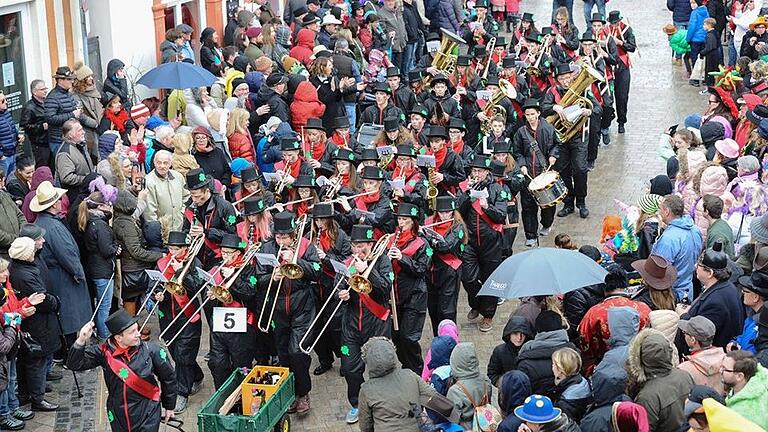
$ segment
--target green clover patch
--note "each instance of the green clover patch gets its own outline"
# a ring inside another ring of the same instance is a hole
[[[421,112],[420,110],[421,115],[426,118],[428,117],[428,112],[426,110],[422,110]]]
[[[257,283],[257,278],[253,275],[251,275],[248,280],[248,281],[251,286],[255,286]]]
[[[198,180],[201,181],[201,182],[206,180],[206,176],[204,172],[203,174],[202,171],[198,176]]]
[[[348,271],[351,275],[357,273],[357,270],[355,266],[351,266]]]
[[[414,180],[410,180],[408,183],[409,186],[411,187],[415,187],[416,185],[416,181]]]
[[[242,242],[239,242],[238,246],[240,247],[238,248],[243,248],[243,249],[247,247],[247,243],[241,241]]]
[[[355,159],[354,155],[355,154],[351,153],[348,155],[348,159],[351,161],[354,161]]]
[[[463,229],[459,229],[458,233],[458,237],[459,239],[463,239],[464,237],[464,233]]]
[[[158,318],[162,319],[165,315],[162,311],[158,309],[157,311],[158,317]]]
[[[168,361],[167,360],[168,355],[166,350],[162,348],[161,348],[159,352],[159,354],[160,358],[164,361]]]
[[[366,238],[369,239],[373,239],[374,233],[375,232],[371,229],[370,229],[366,231]]]
[[[429,186],[429,180],[426,178],[424,178],[423,183],[424,186]]]
[[[491,163],[490,159],[485,159],[485,165],[486,167],[490,167]]]
[[[393,282],[395,280],[395,276],[393,272],[389,272],[388,274],[389,280]]]
[[[312,266],[315,271],[319,271],[321,267],[319,263],[313,261]]]
[[[425,147],[421,147],[419,150],[419,152],[421,155],[425,155],[426,153],[426,149]]]
[[[456,205],[455,201],[452,201],[451,204],[451,208],[455,210],[456,209]]]
[[[264,208],[264,204],[263,200],[259,200],[258,203],[258,205],[259,209],[263,209]]]
[[[465,246],[464,244],[460,244],[460,251],[463,252],[465,251]]]
[[[404,122],[406,118],[405,117],[404,113],[401,113],[400,116],[400,120]]]
[[[276,329],[276,324],[274,320],[271,321],[271,326],[273,330]]]
[[[433,249],[431,247],[427,247],[426,250],[426,254],[428,257],[432,257],[433,255]]]
[[[115,418],[114,417],[114,412],[113,414],[112,410],[108,410],[107,415],[108,422],[111,423],[113,422]]]
[[[418,215],[418,209],[416,207],[412,207],[410,212],[411,216],[415,216],[414,217]]]
[[[227,222],[231,225],[235,223],[237,219],[235,215],[229,215],[227,218]]]
[[[344,345],[340,347],[340,350],[343,356],[349,356],[350,352],[350,350],[348,346],[346,345]]]
[[[124,380],[128,378],[129,374],[128,370],[124,367],[120,369],[118,375],[120,378]]]

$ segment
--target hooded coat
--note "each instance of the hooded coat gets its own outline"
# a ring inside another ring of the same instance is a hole
[[[446,397],[454,402],[454,407],[460,414],[460,424],[465,427],[471,427],[475,412],[475,408],[472,404],[467,394],[480,405],[485,397],[489,403],[492,397],[493,386],[488,377],[480,372],[479,363],[474,343],[465,342],[457,345],[452,352],[450,360],[451,376],[455,379],[455,383],[448,391]]]
[[[361,432],[383,431],[406,432],[419,430],[418,418],[421,412],[421,401],[437,394],[431,387],[410,370],[399,367],[394,345],[385,338],[375,337],[364,345],[362,354],[370,379],[361,386],[359,401],[359,426]]]
[[[611,425],[612,411],[613,403],[632,400],[623,392],[627,381],[627,376],[623,367],[618,367],[611,365],[595,371],[591,378],[593,399],[593,403],[588,412],[581,421],[580,425],[583,432],[614,432]]]
[[[517,370],[512,370],[501,376],[501,383],[498,401],[501,412],[505,417],[498,427],[497,432],[518,432],[518,429],[522,422],[513,412],[516,407],[524,404],[526,398],[532,394],[531,386],[529,378],[523,373]]]
[[[194,157],[191,153],[192,142],[181,140],[174,140],[174,148],[172,162],[172,168],[176,171],[178,171],[181,176],[185,176],[187,172],[193,169],[199,168],[199,165]]]
[[[580,374],[577,373],[556,384],[555,389],[556,397],[553,402],[555,406],[561,408],[564,414],[568,414],[568,417],[578,422],[582,419],[588,407],[592,402],[592,389],[589,381]]]
[[[644,329],[632,341],[629,349],[628,370],[633,380],[640,388],[635,398],[635,402],[645,408],[648,414],[650,430],[658,432],[675,432],[685,420],[683,413],[685,401],[694,384],[690,374],[672,367],[672,350],[668,342],[662,333],[653,329]]]
[[[526,342],[521,348],[518,354],[517,365],[517,369],[525,373],[530,378],[532,389],[534,394],[544,395],[553,398],[555,391],[554,376],[552,370],[552,354],[559,349],[566,347],[577,349],[575,345],[568,341],[567,330],[554,330],[556,331],[541,332],[537,334],[534,340]]]
[[[489,378],[494,385],[498,385],[498,379],[507,372],[514,369],[517,364],[517,359],[520,347],[514,345],[510,339],[511,334],[516,332],[523,333],[526,337],[526,341],[532,339],[535,335],[535,331],[528,320],[525,317],[512,315],[503,329],[502,338],[503,343],[495,347],[490,358],[487,369],[487,374]]]
[[[312,30],[302,28],[297,35],[295,45],[289,52],[289,56],[301,62],[307,68],[311,62],[310,58],[313,54],[313,50],[315,39],[315,34]]]
[[[750,379],[742,390],[735,394],[731,394],[726,397],[726,406],[744,417],[752,421],[764,429],[768,429],[768,410],[766,410],[766,400],[768,400],[768,370],[762,366],[758,364],[756,374]]]
[[[629,344],[631,340],[638,332],[640,328],[640,315],[635,309],[628,307],[615,307],[608,310],[608,327],[610,332],[610,336],[607,343],[609,349],[595,369],[595,373],[599,370],[615,367],[623,370],[628,357]]]
[[[115,73],[120,69],[125,67],[125,63],[118,59],[111,59],[107,65],[107,71],[103,86],[103,93],[108,96],[111,95],[119,95],[121,102],[127,111],[130,112],[132,105],[132,101],[129,94],[127,80],[126,78],[118,78]]]
[[[254,111],[251,116],[251,120],[254,126],[266,123],[269,118],[273,116],[279,118],[282,122],[290,122],[290,110],[288,105],[284,99],[272,88],[266,85],[262,85],[257,94],[254,106],[259,107],[263,105],[268,105],[270,109],[269,113],[260,116]]]
[[[565,294],[563,298],[563,310],[566,318],[569,324],[569,336],[573,342],[579,339],[578,330],[580,323],[591,307],[600,303],[604,298],[604,284],[597,284],[580,288]]]
[[[444,319],[439,324],[437,330],[437,336],[446,336],[452,338],[457,345],[460,342],[459,337],[459,332],[456,323],[448,319]],[[424,365],[421,376],[425,382],[429,382],[432,373],[436,367],[430,367],[432,360],[432,349],[430,348],[427,352],[424,358]],[[439,365],[448,364],[448,361],[443,362],[439,362]],[[448,356],[450,356],[450,352]]]
[[[123,273],[132,272],[142,272],[146,269],[154,269],[156,262],[164,255],[160,252],[155,252],[147,250],[146,241],[138,222],[132,216],[137,204],[137,200],[130,192],[120,191],[117,199],[114,204],[115,218],[113,222],[113,228],[115,237],[121,246],[121,269]]]
[[[308,81],[302,81],[297,88],[293,98],[293,102],[290,107],[291,117],[291,125],[295,131],[301,131],[306,124],[309,118],[321,118],[325,112],[325,106],[318,98],[317,89]]]
[[[678,299],[686,298],[693,299],[693,280],[696,263],[703,247],[703,238],[701,233],[687,214],[682,217],[672,220],[654,244],[652,250],[652,254],[658,255],[664,258],[674,266],[677,271],[678,276],[673,289]]]

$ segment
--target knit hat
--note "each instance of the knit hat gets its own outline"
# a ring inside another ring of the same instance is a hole
[[[662,198],[660,195],[652,194],[645,194],[639,198],[638,203],[638,207],[644,213],[649,215],[653,215],[657,213],[659,209],[659,205]]]
[[[279,25],[275,31],[275,39],[277,43],[286,47],[291,47],[291,31],[289,26]]]
[[[132,106],[130,113],[132,119],[136,119],[141,117],[144,116],[149,116],[150,112],[148,108],[143,103],[139,103]]]
[[[92,69],[86,65],[81,61],[77,61],[74,65],[74,70],[76,79],[81,81],[85,79],[89,76],[93,75]]]
[[[748,156],[743,156],[738,159],[737,164],[739,170],[746,174],[753,173],[758,171],[760,167],[760,162],[755,156],[751,155],[746,155]]]
[[[9,253],[10,258],[30,262],[34,260],[35,250],[35,240],[28,237],[18,237],[10,244]]]
[[[553,311],[546,310],[541,312],[538,316],[535,321],[535,328],[537,333],[560,330],[564,329],[563,328],[562,317],[557,313]]]

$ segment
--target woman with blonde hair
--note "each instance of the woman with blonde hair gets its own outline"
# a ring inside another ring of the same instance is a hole
[[[193,144],[193,136],[189,133],[177,133],[173,139],[173,143],[174,149],[172,161],[172,168],[183,176],[190,170],[199,168],[199,165],[191,152]]]
[[[229,150],[230,154],[233,159],[239,158],[243,158],[252,164],[256,163],[255,158],[253,141],[248,128],[250,115],[247,110],[240,108],[234,108],[229,116],[226,127],[226,134],[228,141]]]
[[[555,388],[555,393],[554,404],[572,419],[577,422],[580,422],[586,412],[588,405],[592,403],[591,387],[589,383],[580,373],[582,365],[581,356],[579,352],[572,348],[568,347],[564,347],[559,349],[552,354],[552,371],[554,376]]]

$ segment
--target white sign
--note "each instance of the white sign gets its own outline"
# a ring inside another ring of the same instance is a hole
[[[418,155],[417,158],[417,165],[421,167],[432,167],[432,168],[436,167],[436,160],[434,155]]]
[[[154,281],[158,281],[163,283],[168,282],[168,281],[160,271],[152,270],[147,270],[149,269],[145,270],[145,271],[150,279]]]
[[[215,307],[213,311],[213,332],[238,333],[245,333],[247,330],[247,312],[246,308],[219,307]]]
[[[470,197],[473,199],[480,199],[485,198],[486,200],[489,196],[489,194],[487,188],[480,190],[476,190],[472,189],[468,192],[470,192]]]
[[[261,253],[257,253],[254,255],[259,264],[263,266],[269,266],[276,267],[280,265],[280,263],[276,256],[272,254]]]
[[[13,62],[2,63],[3,86],[7,87],[15,85],[15,81],[14,66]]]
[[[403,179],[396,179],[387,181],[392,189],[403,189],[405,186],[405,180]]]
[[[280,178],[280,174],[274,173],[264,172],[262,173],[265,179],[269,182],[276,181],[274,182],[279,182],[281,177]]]
[[[207,283],[211,285],[215,285],[215,281],[213,276],[201,268],[197,267],[197,271],[200,277]]]
[[[476,92],[476,96],[477,100],[482,100],[489,101],[492,95],[494,93],[488,90],[477,90]]]
[[[336,273],[339,273],[346,277],[350,277],[350,274],[348,269],[347,266],[340,262],[332,259],[329,260]]]

